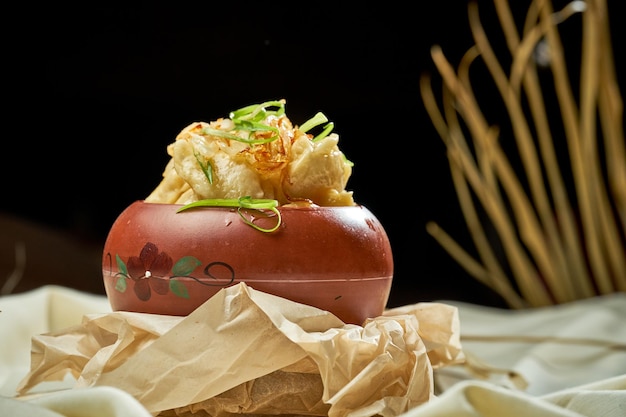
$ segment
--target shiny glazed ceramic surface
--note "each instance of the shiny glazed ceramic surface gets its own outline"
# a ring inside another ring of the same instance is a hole
[[[282,222],[276,231],[268,233],[257,230],[245,223],[235,208],[196,208],[177,213],[181,205],[148,203],[137,200],[123,211],[113,224],[105,243],[103,254],[103,276],[106,292],[113,310],[120,310],[172,315],[187,315],[222,288],[242,282],[255,289],[332,312],[346,323],[362,324],[366,318],[379,316],[383,311],[389,298],[393,274],[392,252],[386,232],[376,217],[364,206],[336,207],[280,207]],[[253,209],[244,213],[258,224],[268,228],[277,220]]]

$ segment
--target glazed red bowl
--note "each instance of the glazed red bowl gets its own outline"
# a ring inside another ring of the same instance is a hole
[[[389,297],[393,274],[393,258],[388,236],[378,219],[365,206],[325,207],[312,206],[300,207],[278,206],[281,217],[280,226],[273,232],[260,231],[245,223],[236,208],[222,207],[201,207],[178,212],[182,205],[150,203],[137,200],[122,212],[111,227],[103,249],[103,278],[107,296],[114,311],[129,311],[182,316],[189,314],[221,289],[242,282],[254,289],[329,311],[346,323],[361,324],[368,318],[378,316],[384,311]],[[277,216],[251,209],[246,215],[263,227],[270,228]]]

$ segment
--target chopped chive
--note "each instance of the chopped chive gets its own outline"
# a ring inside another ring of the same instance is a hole
[[[322,112],[318,112],[315,116],[308,120],[299,127],[299,130],[306,133],[312,129],[324,123],[328,122],[327,118]],[[334,123],[329,121],[324,127],[323,131],[314,137],[311,141],[315,142],[327,137],[334,128]]]
[[[273,115],[279,117],[285,115],[285,99],[246,106],[234,111],[230,112],[229,117],[232,121],[234,127],[229,130],[214,129],[207,127],[202,130],[202,134],[209,135],[253,145],[268,143],[277,140],[279,136],[279,130],[275,127],[262,123],[268,116]],[[235,207],[245,223],[258,230],[269,233],[277,230],[282,221],[281,214],[277,209],[278,201],[271,199],[254,199],[249,196],[245,196],[237,199],[209,199],[201,200],[185,205],[176,211],[180,212],[197,207]],[[315,116],[308,120],[300,126],[299,130],[305,133],[325,123],[322,132],[313,137],[312,142],[318,141],[328,136],[334,128],[334,122],[328,122],[327,117],[319,111]],[[252,210],[269,210],[277,215],[277,223],[272,229],[261,228],[245,217],[243,213],[245,209]],[[210,161],[203,161],[200,154],[194,151],[194,155],[209,183],[213,185],[213,169]],[[271,132],[271,136],[259,139],[255,138],[255,132]],[[349,166],[355,165],[343,155],[344,160]],[[248,132],[247,138],[240,136],[236,133],[242,134]]]
[[[234,134],[222,130],[209,128],[205,128],[201,131],[205,134],[223,138],[233,140],[252,145],[265,143],[272,142],[278,138],[277,134],[268,138],[258,139],[251,139],[243,138]]]
[[[278,229],[282,221],[281,215],[277,208],[278,204],[278,201],[273,199],[254,199],[249,196],[245,196],[235,199],[205,199],[190,203],[178,209],[177,213],[193,208],[202,207],[230,207],[237,208],[238,213],[245,223],[254,228],[263,232],[270,233]],[[271,228],[264,228],[260,227],[245,217],[243,211],[244,209],[259,210],[271,210],[277,217],[277,222],[275,226]]]
[[[324,130],[312,139],[312,143],[320,140],[328,136],[333,129],[334,128],[334,124],[335,123],[331,122],[324,127]]]
[[[270,209],[278,206],[278,201],[274,199],[254,199],[249,196],[239,197],[238,201],[239,205],[244,208],[263,209]]]
[[[194,155],[202,171],[210,184],[213,184],[213,173],[212,166],[209,161],[203,162],[199,153],[194,151]]]
[[[270,228],[263,228],[255,224],[244,216],[242,209],[244,207],[238,207],[238,213],[245,223],[253,228],[262,232],[269,233],[276,231],[280,225],[282,220],[280,213],[275,206],[268,209],[277,215],[277,221],[274,227]]]
[[[299,130],[305,133],[312,129],[313,128],[328,121],[327,117],[323,114],[323,113],[319,112],[314,116],[308,120],[299,127]]]
[[[262,120],[268,115],[273,114],[279,116],[284,114],[285,110],[285,102],[281,100],[276,101],[269,101],[259,104],[254,105],[250,105],[234,111],[230,113],[229,117],[234,120],[235,119],[252,119],[256,118],[260,114],[263,116],[256,120]],[[278,107],[278,110],[272,111],[267,111],[265,107]]]

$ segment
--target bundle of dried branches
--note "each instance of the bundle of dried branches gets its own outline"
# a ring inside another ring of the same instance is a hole
[[[532,0],[522,29],[518,29],[507,0],[493,0],[510,55],[508,75],[480,22],[477,3],[469,3],[469,21],[475,45],[462,57],[456,72],[437,45],[432,48],[432,58],[443,82],[443,95],[439,104],[433,93],[432,80],[426,73],[421,79],[422,98],[431,120],[445,144],[450,165],[451,177],[477,255],[471,254],[434,222],[427,223],[427,230],[468,273],[495,291],[513,308],[552,305],[603,294],[626,290],[626,156],[623,127],[623,105],[615,73],[606,0],[573,1],[557,12],[550,0]],[[506,110],[510,125],[510,138],[500,134],[499,128],[488,123],[472,87],[470,68],[477,58],[481,59]],[[580,17],[579,83],[574,89],[570,79],[572,72],[558,26],[574,15]],[[563,139],[568,157],[564,164],[555,149],[558,136]],[[558,113],[551,114],[545,102],[548,93],[554,96]],[[536,56],[541,46],[549,54],[544,69]],[[549,93],[541,76],[549,73]],[[519,166],[511,162],[512,155],[519,159]],[[506,152],[513,143],[514,155]]]

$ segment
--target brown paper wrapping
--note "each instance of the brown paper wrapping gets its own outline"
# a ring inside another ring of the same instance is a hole
[[[18,388],[19,395],[25,395],[41,382],[61,380],[69,373],[75,378],[77,388],[102,385],[115,386],[133,395],[154,415],[167,416],[298,415],[363,417],[376,415],[396,416],[434,397],[433,369],[463,362],[458,315],[455,307],[439,303],[422,303],[389,310],[380,317],[369,319],[361,326],[345,324],[329,312],[261,292],[241,283],[222,290],[188,316],[181,317],[125,312],[86,315],[79,326],[32,337],[31,369]]]

